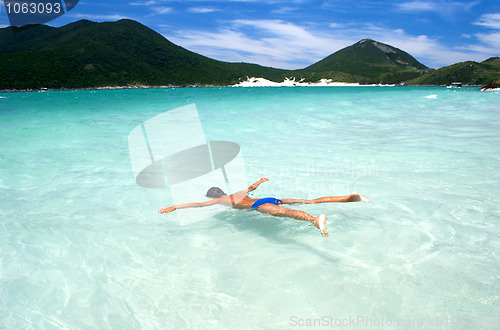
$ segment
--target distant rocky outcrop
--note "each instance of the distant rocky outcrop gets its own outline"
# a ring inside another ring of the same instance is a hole
[[[482,91],[485,91],[495,89],[500,89],[500,80],[498,80],[481,88]]]

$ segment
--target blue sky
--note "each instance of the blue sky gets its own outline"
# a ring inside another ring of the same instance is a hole
[[[493,56],[500,56],[500,0],[461,1],[447,0],[424,1],[404,0],[395,1],[371,0],[325,0],[321,1],[303,0],[233,0],[217,1],[195,0],[124,0],[80,0],[79,4],[64,16],[48,23],[53,26],[61,26],[84,18],[94,21],[114,21],[123,18],[133,19],[155,30],[171,41],[187,49],[215,59],[233,62],[247,62],[280,68],[295,69],[306,67],[340,49],[367,37],[399,48],[409,53],[429,67],[437,68],[467,60],[482,61]],[[8,21],[3,4],[0,16],[0,27],[8,26]]]

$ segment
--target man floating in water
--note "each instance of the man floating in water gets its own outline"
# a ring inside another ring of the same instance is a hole
[[[219,187],[211,187],[205,196],[211,198],[211,200],[199,203],[189,203],[176,205],[161,209],[158,213],[168,213],[177,209],[203,207],[218,204],[229,206],[238,209],[254,209],[260,212],[280,217],[287,217],[295,219],[308,221],[314,224],[320,231],[324,237],[328,237],[328,230],[325,225],[327,218],[324,214],[315,217],[303,211],[290,209],[279,205],[284,204],[292,204],[301,203],[305,204],[349,202],[372,202],[356,193],[346,196],[339,196],[323,197],[310,200],[300,199],[278,199],[270,197],[258,199],[249,198],[246,194],[256,189],[260,184],[270,180],[267,178],[262,178],[250,186],[246,189],[227,196]]]

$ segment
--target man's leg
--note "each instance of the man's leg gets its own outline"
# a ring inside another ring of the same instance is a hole
[[[283,204],[289,204],[302,203],[306,204],[327,203],[335,203],[358,202],[372,202],[367,199],[361,196],[357,192],[347,196],[337,196],[323,197],[315,199],[310,200],[300,199],[281,199]]]
[[[279,217],[287,217],[295,219],[300,220],[308,221],[312,223],[320,230],[322,235],[326,237],[328,236],[328,230],[325,225],[327,219],[325,215],[321,215],[317,217],[315,217],[303,211],[297,210],[293,210],[285,207],[279,206],[272,204],[263,204],[257,208],[258,211],[264,213]]]

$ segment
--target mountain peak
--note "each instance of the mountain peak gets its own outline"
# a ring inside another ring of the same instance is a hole
[[[352,46],[359,46],[363,47],[372,45],[377,48],[384,53],[389,54],[395,54],[399,51],[402,52],[402,51],[394,47],[371,39],[362,39],[357,43]]]
[[[417,76],[429,70],[429,69],[407,53],[397,48],[371,39],[363,39],[358,42],[334,53],[322,60],[306,68],[307,71],[340,72],[346,73],[355,76],[367,76],[375,79],[379,77],[383,80],[383,75],[394,77],[403,75],[408,76]]]

